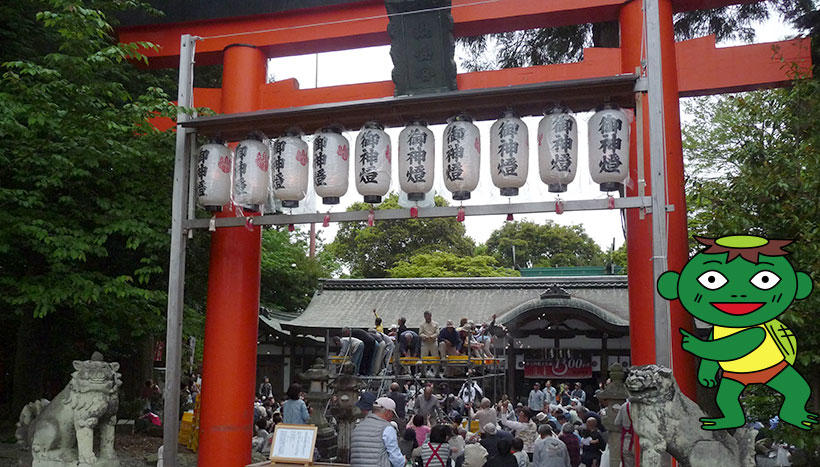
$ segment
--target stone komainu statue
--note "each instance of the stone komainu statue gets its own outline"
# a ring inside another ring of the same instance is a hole
[[[43,400],[31,403],[22,410],[17,431],[18,443],[31,449],[33,467],[79,466],[119,466],[114,447],[116,416],[118,405],[118,390],[122,383],[118,372],[119,364],[104,362],[101,353],[95,352],[90,361],[73,361],[75,371],[67,387],[57,395],[51,403]],[[99,444],[99,455],[95,455],[94,448],[95,434]]]
[[[661,458],[664,452],[671,454],[682,467],[754,467],[754,438],[756,431],[744,428],[737,429],[732,437],[726,430],[709,431],[700,428],[700,418],[706,415],[694,402],[681,393],[670,369],[654,365],[632,366],[625,382],[629,396],[632,425],[640,440],[641,456],[640,464],[650,466],[661,465]]]

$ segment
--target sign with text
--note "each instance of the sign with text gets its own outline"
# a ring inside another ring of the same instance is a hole
[[[271,452],[270,459],[277,462],[311,464],[313,460],[313,455],[317,431],[317,427],[313,425],[299,425],[283,424],[281,423],[276,425],[271,445]]]
[[[560,358],[560,359],[533,361],[526,361],[524,364],[524,374],[525,378],[531,378],[542,379],[546,378],[583,379],[592,377],[592,368],[591,363],[588,359],[580,358]]]

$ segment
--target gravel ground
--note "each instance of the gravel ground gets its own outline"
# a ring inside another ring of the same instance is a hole
[[[116,443],[116,450],[122,467],[144,467],[157,464],[157,451],[162,442],[161,438],[139,434],[117,434]],[[25,457],[26,453],[20,450],[15,444],[7,443],[0,443],[0,467],[15,466]],[[180,467],[192,467],[197,465],[197,454],[180,445],[178,458]]]

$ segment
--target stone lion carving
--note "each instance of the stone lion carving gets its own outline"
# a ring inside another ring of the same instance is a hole
[[[78,466],[113,467],[119,465],[114,448],[116,417],[118,406],[118,390],[121,384],[118,363],[104,362],[101,353],[95,352],[90,361],[73,361],[75,371],[69,384],[47,406],[40,401],[30,404],[23,409],[17,431],[18,442],[31,448],[34,467]],[[34,410],[32,404],[40,403],[40,411],[27,427],[23,419],[29,420]],[[95,432],[99,441],[99,456],[95,455],[94,448]]]
[[[711,431],[701,429],[699,419],[706,415],[696,404],[681,393],[670,369],[654,365],[645,365],[631,368],[625,383],[628,390],[633,427],[640,440],[641,454],[641,465],[661,465],[661,458],[664,452],[670,453],[683,467],[754,467],[754,438],[756,431],[743,428],[737,429],[733,437],[725,430]]]

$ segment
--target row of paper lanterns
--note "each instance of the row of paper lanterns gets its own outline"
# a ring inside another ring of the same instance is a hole
[[[196,169],[196,191],[199,206],[216,211],[229,202],[254,210],[266,202],[270,190],[286,209],[296,207],[307,195],[310,166],[313,168],[313,188],[324,204],[336,204],[348,190],[351,152],[348,141],[338,127],[328,127],[314,133],[311,163],[307,144],[297,130],[264,144],[261,137],[250,137],[238,143],[235,152],[220,142],[211,142],[200,147]],[[591,178],[605,191],[617,191],[628,175],[629,125],[625,112],[612,106],[602,106],[588,121],[589,166]],[[540,177],[552,192],[564,192],[575,177],[578,159],[578,137],[577,122],[567,109],[559,107],[547,112],[538,125],[538,156]],[[481,163],[479,130],[468,115],[461,114],[450,119],[443,133],[441,164],[445,186],[455,200],[466,200],[477,187]],[[509,110],[492,125],[490,132],[490,169],[492,181],[503,196],[515,196],[526,181],[528,174],[529,139],[527,125]],[[392,150],[390,137],[379,123],[369,122],[363,126],[356,139],[353,153],[355,186],[366,202],[377,203],[388,193],[391,181]],[[399,185],[410,201],[420,201],[432,189],[435,167],[435,137],[423,121],[413,121],[400,132],[397,155]]]

